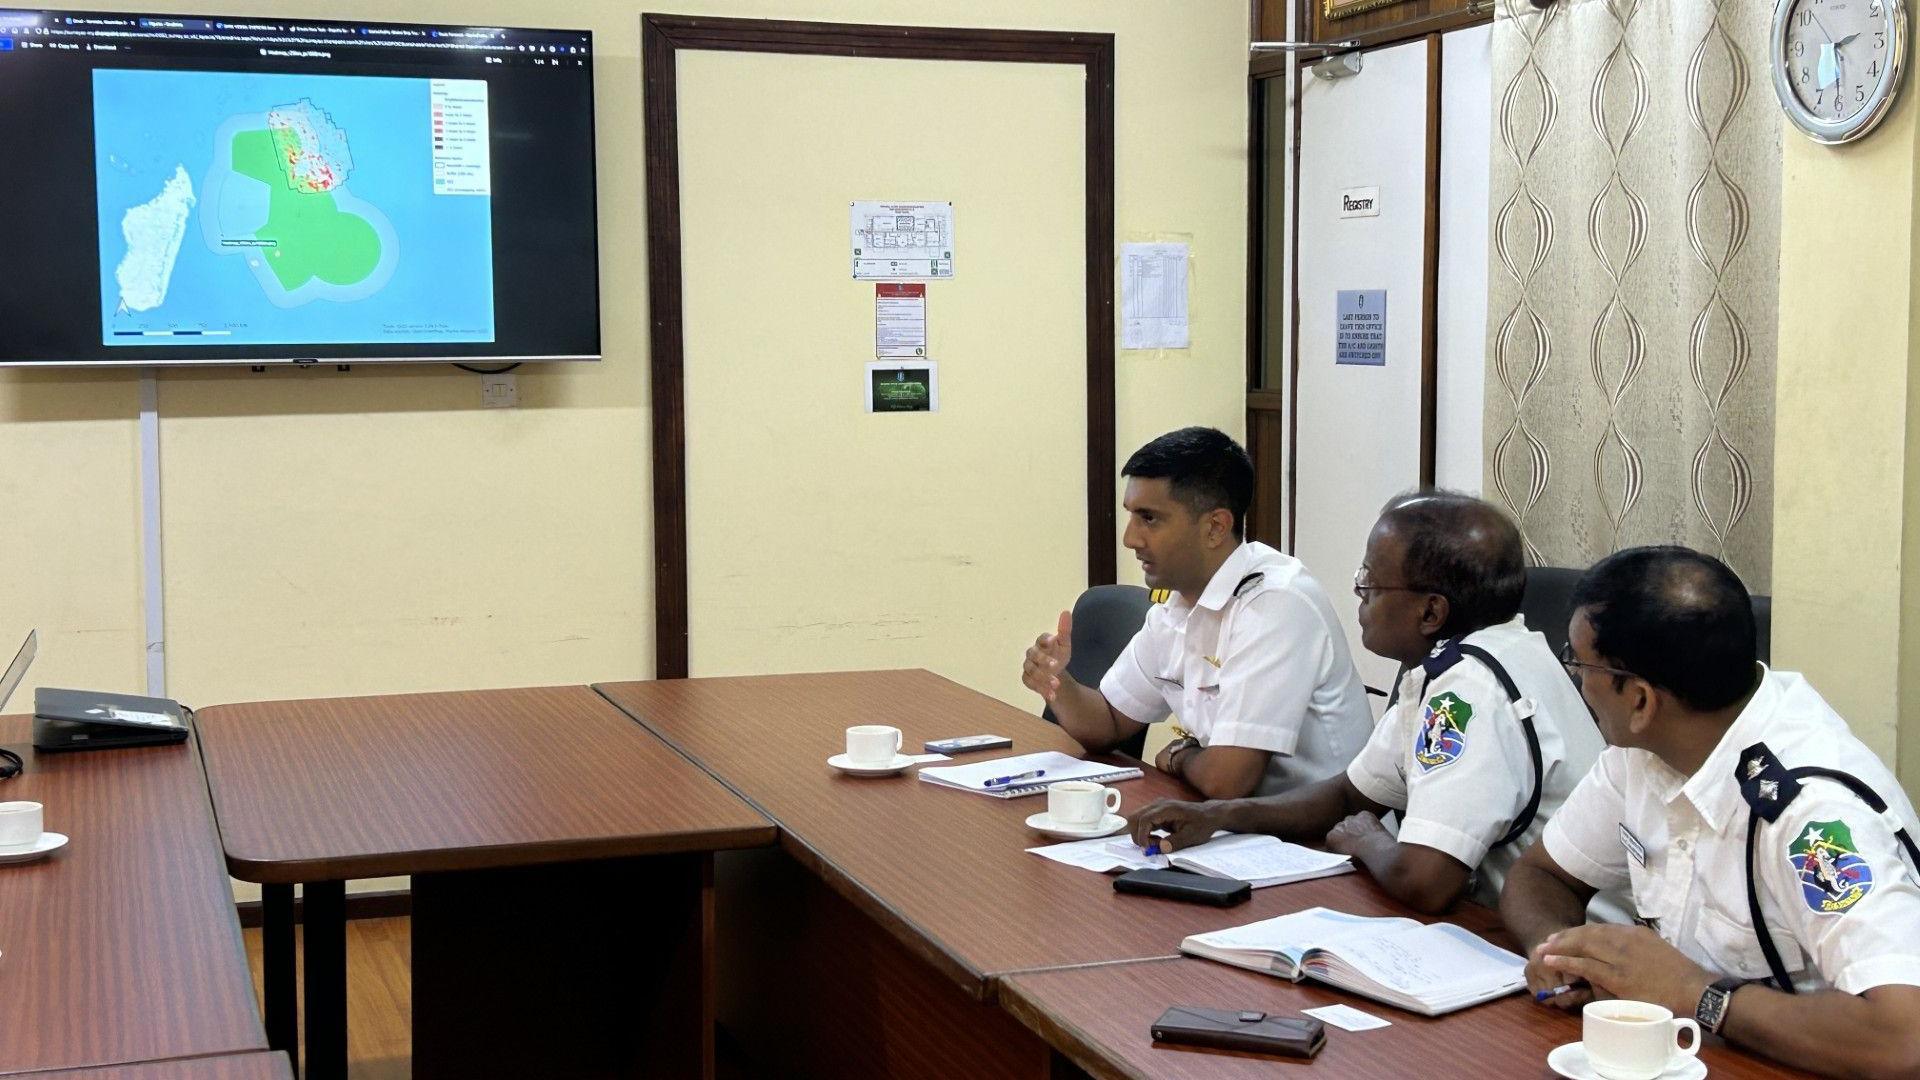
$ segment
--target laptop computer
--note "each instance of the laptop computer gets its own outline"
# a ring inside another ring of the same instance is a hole
[[[188,738],[190,711],[174,700],[104,692],[41,687],[36,691],[33,745],[39,751],[99,749],[178,743]]]

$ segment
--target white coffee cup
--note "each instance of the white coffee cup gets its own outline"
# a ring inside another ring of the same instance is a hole
[[[0,802],[0,849],[29,847],[38,842],[43,832],[43,806],[40,802],[24,801]]]
[[[902,733],[898,728],[882,725],[858,725],[846,728],[846,757],[853,763],[863,765],[881,765],[890,764],[899,752],[902,745]]]
[[[1118,790],[1087,781],[1064,781],[1048,786],[1048,815],[1055,822],[1061,824],[1090,826],[1099,822],[1104,814],[1116,812],[1121,804],[1121,794]]]
[[[1583,1045],[1594,1072],[1606,1080],[1653,1080],[1663,1074],[1680,1056],[1697,1056],[1700,1046],[1700,1030],[1692,1018],[1675,1018],[1670,1010],[1655,1004],[1629,1000],[1604,1000],[1588,1003],[1583,1010]],[[1692,1032],[1688,1045],[1679,1045],[1680,1031]]]

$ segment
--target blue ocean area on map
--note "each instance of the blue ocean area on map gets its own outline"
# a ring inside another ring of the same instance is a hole
[[[495,339],[490,195],[435,195],[431,85],[428,79],[97,69],[93,86],[103,342],[109,345],[172,346],[490,342]],[[126,336],[127,331],[224,329],[232,334],[206,337]],[[279,191],[255,178],[278,164],[293,170]]]

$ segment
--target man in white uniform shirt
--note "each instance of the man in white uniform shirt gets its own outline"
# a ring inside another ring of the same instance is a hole
[[[1757,664],[1751,600],[1737,577],[1720,561],[1682,547],[1625,550],[1598,562],[1575,588],[1567,661],[1610,746],[1510,874],[1500,902],[1506,924],[1529,952],[1529,987],[1559,1008],[1574,1008],[1598,995],[1656,1002],[1734,1042],[1789,1064],[1827,1075],[1920,1077],[1920,889],[1905,857],[1916,812],[1892,775],[1803,678]],[[1641,926],[1582,925],[1582,910],[1595,889],[1630,886]]]
[[[1544,826],[1599,754],[1603,744],[1578,693],[1542,636],[1526,629],[1518,614],[1526,579],[1520,533],[1506,514],[1479,499],[1447,491],[1401,496],[1387,506],[1372,531],[1355,585],[1364,646],[1404,665],[1391,705],[1360,754],[1343,773],[1275,797],[1200,804],[1161,801],[1133,818],[1134,839],[1144,846],[1155,829],[1169,832],[1161,847],[1177,849],[1204,842],[1216,830],[1269,833],[1351,854],[1393,895],[1423,913],[1444,912],[1465,894],[1487,903],[1497,897],[1505,871]],[[1390,811],[1400,816],[1397,839],[1379,820]]]
[[[1252,465],[1244,450],[1218,430],[1194,427],[1165,434],[1139,449],[1125,465],[1126,546],[1137,555],[1149,587],[1175,592],[1172,601],[1152,607],[1143,625],[1095,689],[1078,683],[1066,671],[1071,652],[1071,613],[1062,612],[1056,632],[1042,635],[1024,656],[1022,682],[1049,702],[1063,728],[1091,751],[1113,747],[1147,725],[1176,715],[1181,735],[1160,752],[1155,764],[1216,799],[1282,790],[1339,772],[1358,751],[1369,727],[1370,711],[1331,603],[1300,562],[1263,544],[1242,540],[1252,490]]]

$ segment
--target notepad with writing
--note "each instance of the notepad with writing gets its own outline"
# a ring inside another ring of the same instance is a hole
[[[1436,1016],[1510,994],[1525,988],[1524,958],[1488,943],[1469,931],[1447,923],[1424,925],[1407,918],[1365,918],[1317,907],[1276,918],[1185,938],[1180,947],[1185,953],[1297,981],[1309,978],[1420,1014]]]
[[[1067,780],[1079,780],[1104,783],[1141,778],[1141,770],[1078,759],[1059,752],[1041,752],[955,766],[922,768],[918,775],[922,781],[1001,798],[1010,798],[1041,793],[1051,784]]]

